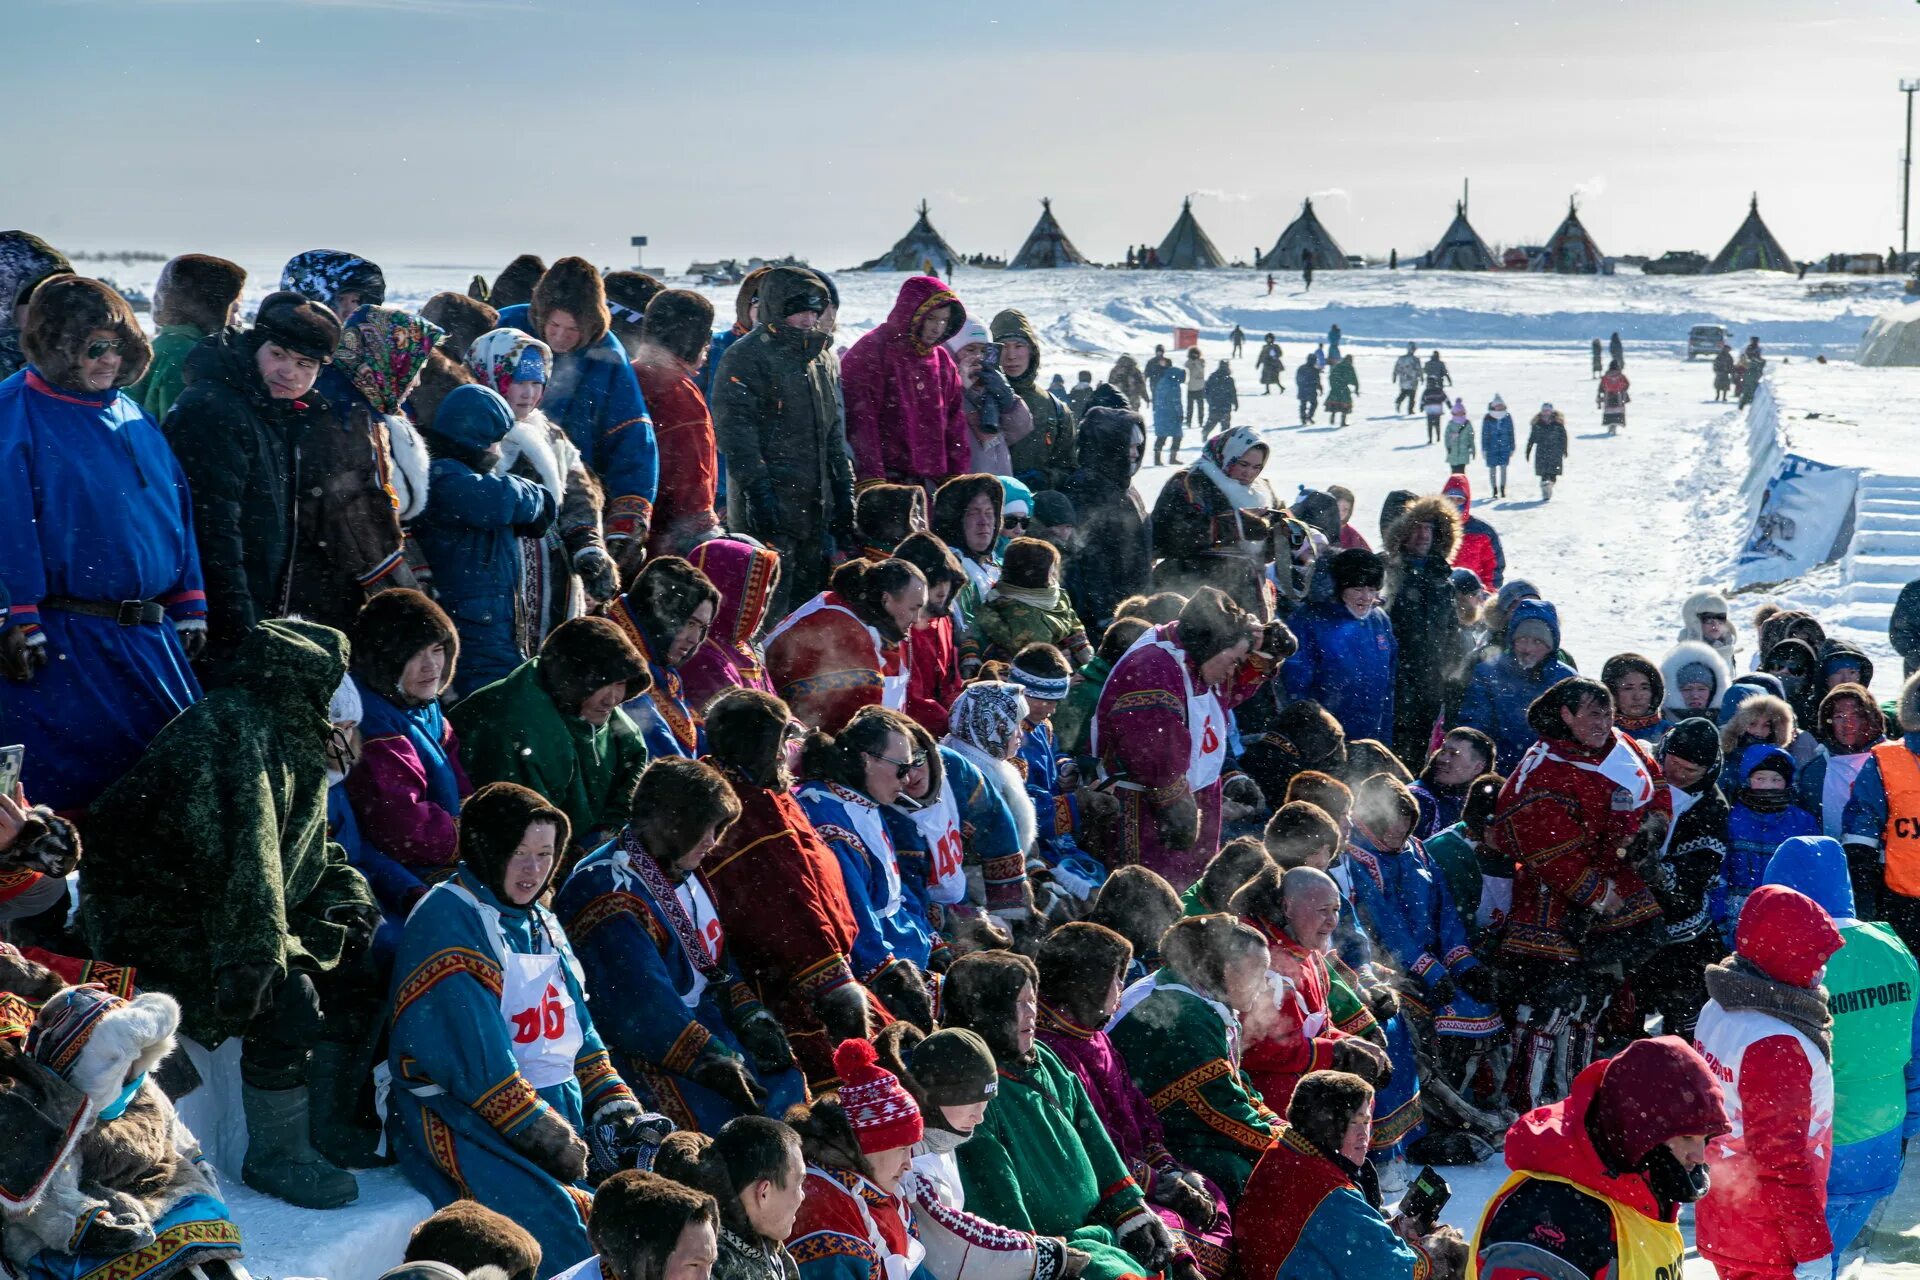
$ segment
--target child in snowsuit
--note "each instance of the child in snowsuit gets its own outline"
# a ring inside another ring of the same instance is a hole
[[[1497,394],[1490,403],[1481,427],[1480,453],[1489,471],[1490,497],[1505,497],[1508,465],[1515,447],[1515,426],[1503,398]]]
[[[1426,417],[1428,443],[1440,442],[1442,438],[1441,420],[1447,409],[1447,400],[1441,381],[1430,377],[1421,395],[1421,405]]]
[[[1763,882],[1767,863],[1781,843],[1792,837],[1821,835],[1819,820],[1793,803],[1794,761],[1784,748],[1760,742],[1745,748],[1739,755],[1727,824],[1728,852],[1721,877],[1715,882],[1709,897],[1709,909],[1727,947],[1734,946],[1741,910],[1748,896]]]
[[[1468,465],[1476,455],[1473,426],[1467,414],[1463,399],[1457,397],[1452,406],[1444,437],[1444,445],[1451,475],[1465,475]]]
[[[1549,403],[1543,403],[1539,412],[1530,422],[1530,432],[1524,455],[1532,460],[1541,485],[1542,501],[1551,500],[1554,486],[1561,474],[1568,451],[1568,434],[1563,416]]]

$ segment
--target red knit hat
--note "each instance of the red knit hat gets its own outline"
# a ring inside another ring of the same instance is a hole
[[[1778,981],[1801,987],[1811,987],[1819,970],[1844,942],[1827,912],[1813,898],[1781,885],[1762,885],[1748,897],[1740,913],[1735,940],[1735,952]]]
[[[917,1104],[892,1073],[879,1066],[874,1046],[865,1040],[847,1039],[834,1052],[834,1070],[842,1082],[838,1089],[838,1098],[864,1154],[870,1155],[915,1144],[923,1137],[923,1121]]]

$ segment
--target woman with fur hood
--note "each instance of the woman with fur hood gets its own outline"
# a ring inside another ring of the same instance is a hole
[[[1717,719],[1731,681],[1731,674],[1719,652],[1706,643],[1696,640],[1682,640],[1662,659],[1659,671],[1661,694],[1661,708],[1665,715],[1675,720],[1698,716],[1712,720]]]
[[[1682,606],[1683,625],[1677,638],[1683,641],[1703,641],[1714,648],[1730,671],[1737,671],[1738,632],[1725,597],[1716,592],[1702,591],[1689,596]]]
[[[542,405],[547,416],[561,427],[600,482],[605,498],[604,518],[607,548],[626,577],[638,572],[651,529],[659,472],[658,451],[653,424],[633,368],[612,329],[601,274],[584,258],[566,257],[555,262],[540,278],[527,305],[502,308],[499,323],[541,338],[553,353],[553,364]]]
[[[431,457],[422,435],[404,414],[404,407],[419,382],[441,333],[438,327],[395,308],[367,305],[343,319],[339,346],[317,385],[332,412],[325,421],[310,425],[300,443],[301,484],[297,496],[298,542],[294,552],[289,601],[292,614],[345,630],[370,596],[391,587],[421,588],[430,570],[403,529],[422,515],[427,505]]]
[[[1397,660],[1394,671],[1393,749],[1410,768],[1417,769],[1424,763],[1444,705],[1447,678],[1458,656],[1460,630],[1450,569],[1460,535],[1460,516],[1447,498],[1429,496],[1411,503],[1389,530],[1382,547],[1386,560],[1383,596],[1397,646]]]
[[[842,362],[847,441],[853,453],[856,487],[879,481],[921,484],[931,490],[970,469],[970,451],[964,408],[964,391],[956,365],[944,344],[962,329],[967,310],[947,284],[924,274],[905,280],[888,318],[854,343]]]
[[[660,472],[652,528],[646,548],[649,555],[685,555],[697,543],[722,531],[715,509],[718,468],[714,427],[708,403],[695,378],[709,344],[714,312],[710,301],[689,290],[665,290],[648,303],[642,337],[632,364],[653,419],[659,448]]]
[[[1562,474],[1569,451],[1569,436],[1564,416],[1549,403],[1543,403],[1540,410],[1530,422],[1524,456],[1532,460],[1541,488],[1542,502],[1551,500],[1554,487]]]
[[[1726,716],[1723,705],[1723,720],[1720,728],[1723,749],[1729,761],[1737,761],[1747,747],[1757,744],[1781,746],[1791,758],[1796,769],[1810,763],[1820,749],[1812,734],[1805,731],[1786,699],[1769,693],[1753,693],[1740,701],[1731,716]],[[1722,781],[1723,789],[1730,792],[1735,784],[1729,778]]]
[[[458,698],[510,673],[531,655],[521,647],[521,602],[517,597],[522,565],[520,538],[541,539],[555,518],[559,506],[553,492],[541,483],[497,470],[501,444],[515,425],[511,408],[498,393],[479,385],[455,387],[436,415],[427,439],[434,458],[430,500],[415,529],[422,551],[434,567],[434,581],[439,601],[458,629],[467,660],[454,687]]]
[[[645,661],[653,682],[630,699],[625,708],[644,736],[650,757],[656,760],[669,756],[698,757],[703,751],[700,707],[688,703],[679,671],[711,634],[721,603],[721,591],[688,561],[673,555],[649,559],[623,595],[610,606],[607,616],[618,625]]]
[[[128,391],[155,422],[162,421],[185,386],[184,368],[188,355],[202,340],[234,324],[247,272],[237,264],[211,255],[183,254],[169,260],[162,268],[153,292],[153,317],[158,330],[153,340],[153,361],[144,377]]]
[[[930,516],[931,531],[945,542],[968,578],[957,592],[952,608],[957,642],[971,629],[972,615],[997,581],[1001,570],[998,548],[1007,494],[998,477],[983,472],[957,476],[941,485],[934,494]]]
[[[972,1031],[984,1041],[998,1067],[1000,1086],[971,1137],[957,1152],[960,1174],[970,1211],[1004,1226],[1066,1237],[1070,1245],[1092,1256],[1084,1272],[1090,1280],[1113,1280],[1162,1272],[1175,1260],[1175,1243],[1164,1221],[1147,1207],[1142,1189],[1133,1181],[1080,1080],[1051,1050],[1036,1040],[1038,971],[1031,960],[1014,952],[975,952],[955,962],[943,990],[947,1025]]]
[[[718,694],[734,686],[774,693],[760,645],[761,632],[771,620],[769,610],[782,573],[782,562],[776,550],[742,539],[715,537],[699,543],[688,553],[688,562],[716,586],[721,598],[707,635],[678,669],[684,696],[690,708],[703,708]]]
[[[1797,805],[1817,817],[1824,835],[1838,840],[1843,832],[1843,814],[1854,784],[1876,746],[1888,739],[1885,715],[1864,685],[1843,682],[1829,690],[1821,702],[1814,731],[1823,751],[1799,771],[1795,786]]]
[[[1248,427],[1224,431],[1206,442],[1199,461],[1168,478],[1154,504],[1151,523],[1155,554],[1160,558],[1153,571],[1154,588],[1177,590],[1189,595],[1201,585],[1218,587],[1256,618],[1264,620],[1273,615],[1263,567],[1272,557],[1268,549],[1276,517],[1274,496],[1258,479],[1269,458],[1270,448]]]
[[[539,482],[554,495],[558,516],[543,536],[522,538],[519,592],[520,646],[526,652],[536,652],[547,634],[563,622],[582,613],[588,600],[605,603],[618,593],[619,573],[606,549],[601,526],[603,497],[599,484],[566,433],[540,409],[554,362],[546,344],[514,328],[497,328],[479,336],[467,351],[465,362],[479,384],[500,393],[514,413],[514,425],[502,443],[498,470]]]
[[[437,1208],[466,1197],[508,1215],[532,1232],[542,1248],[541,1280],[567,1269],[594,1252],[586,1231],[591,1135],[598,1150],[619,1142],[644,1118],[634,1096],[612,1063],[588,1005],[584,974],[557,917],[540,903],[555,877],[570,831],[565,815],[529,790],[511,783],[495,783],[474,794],[462,818],[459,863],[452,877],[431,889],[409,918],[395,967],[390,1034],[391,1091],[388,1130],[402,1172]]]
[[[207,643],[206,602],[186,476],[160,431],[121,389],[137,380],[149,361],[149,344],[126,301],[98,281],[60,276],[36,288],[21,339],[31,364],[0,383],[0,547],[0,582],[12,607],[0,638],[0,663],[11,685],[0,703],[0,738],[26,746],[22,781],[30,795],[57,810],[82,809],[131,766],[160,728],[200,697],[200,685],[187,664]]]
[[[1090,633],[1104,632],[1121,600],[1149,589],[1153,554],[1147,508],[1132,484],[1145,452],[1146,426],[1136,412],[1095,405],[1089,408],[1079,423],[1078,466],[1063,488],[1078,516],[1079,549],[1072,556],[1066,579],[1075,609]]]
[[[25,1035],[25,1056],[81,1093],[91,1104],[75,1148],[27,1204],[5,1201],[5,1255],[17,1274],[32,1280],[70,1280],[124,1269],[147,1280],[166,1280],[208,1264],[241,1258],[241,1237],[198,1145],[151,1074],[174,1050],[181,1009],[171,996],[151,991],[126,1000],[94,985],[61,988],[40,1007]]]

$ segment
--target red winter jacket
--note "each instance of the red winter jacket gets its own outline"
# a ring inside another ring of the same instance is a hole
[[[963,688],[959,672],[957,647],[954,641],[952,617],[936,617],[914,628],[907,645],[912,666],[903,711],[937,738],[948,732],[950,707]]]
[[[916,276],[904,282],[889,318],[857,341],[847,353],[841,367],[848,442],[853,454],[856,489],[877,482],[934,484],[970,470],[971,452],[964,413],[964,389],[954,360],[940,343],[924,348],[916,335],[921,320],[935,307],[950,306],[949,321],[942,343],[959,331],[965,320],[965,309],[946,284],[931,276]]]
[[[647,547],[648,555],[685,555],[696,536],[719,526],[715,510],[717,475],[715,431],[708,403],[689,367],[670,353],[646,343],[632,365],[653,420],[658,452],[658,484]]]
[[[886,702],[885,680],[909,674],[910,654],[907,645],[883,643],[876,629],[860,621],[849,602],[829,590],[800,606],[770,634],[765,646],[765,668],[780,697],[787,702],[794,715],[809,726],[837,735],[860,708]]]
[[[1460,515],[1462,527],[1460,542],[1452,561],[1454,566],[1472,569],[1489,592],[1497,591],[1504,583],[1504,559],[1495,534],[1487,523],[1471,517],[1472,501],[1469,481],[1465,475],[1449,476],[1442,493],[1454,500]]]

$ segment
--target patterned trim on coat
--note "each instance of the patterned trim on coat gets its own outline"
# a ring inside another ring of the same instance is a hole
[[[713,1037],[710,1031],[697,1021],[690,1020],[663,1057],[660,1065],[663,1070],[676,1075],[685,1075]]]
[[[651,905],[637,895],[615,890],[597,895],[581,907],[564,925],[564,930],[570,939],[582,939],[611,920],[624,916],[633,917],[643,928],[656,948],[664,952],[672,939],[664,923],[658,919]]]
[[[209,1262],[219,1258],[238,1259],[242,1245],[240,1228],[223,1218],[182,1222],[159,1232],[153,1242],[141,1248],[122,1255],[99,1267],[81,1274],[78,1280],[134,1280],[153,1275],[169,1276],[194,1262]],[[198,1257],[183,1260],[179,1255],[190,1250]]]
[[[481,983],[497,999],[504,985],[500,967],[489,957],[471,948],[451,947],[434,953],[421,962],[400,985],[395,994],[393,1018],[397,1020],[412,1004],[443,980],[464,974]]]
[[[422,1107],[420,1111],[423,1135],[423,1149],[437,1169],[453,1183],[461,1199],[471,1198],[471,1192],[459,1165],[454,1135],[450,1126],[429,1108]]]
[[[1153,688],[1131,691],[1119,696],[1112,705],[1109,714],[1117,714],[1130,711],[1158,709],[1184,713],[1186,709],[1183,701],[1169,690]]]
[[[1222,1113],[1203,1097],[1202,1091],[1207,1085],[1223,1079],[1234,1079],[1237,1075],[1235,1066],[1225,1058],[1215,1058],[1182,1076],[1152,1095],[1149,1100],[1156,1113],[1163,1114],[1177,1105],[1185,1105],[1193,1115],[1208,1127],[1253,1151],[1263,1151],[1270,1143],[1272,1134],[1258,1130]]]
[[[845,1233],[830,1231],[818,1231],[790,1242],[787,1247],[796,1264],[803,1266],[810,1262],[839,1257],[853,1258],[865,1262],[873,1280],[880,1280],[880,1268],[877,1253],[867,1241]]]
[[[792,996],[811,1003],[821,995],[851,984],[855,981],[850,962],[846,955],[834,954],[789,977]]]
[[[582,1055],[576,1059],[575,1077],[583,1092],[586,1112],[590,1115],[599,1109],[602,1103],[624,1096],[631,1099],[633,1095],[612,1064],[608,1050],[600,1049]],[[604,1090],[604,1097],[596,1097],[597,1093]]]
[[[641,495],[628,494],[616,497],[607,504],[604,515],[604,525],[607,538],[634,537],[643,527],[650,527],[654,504]],[[603,434],[601,444],[612,439],[614,435],[644,418],[638,418],[617,425]]]
[[[544,1105],[536,1092],[516,1069],[512,1074],[484,1093],[473,1103],[473,1110],[494,1130],[503,1134],[515,1127]]]

